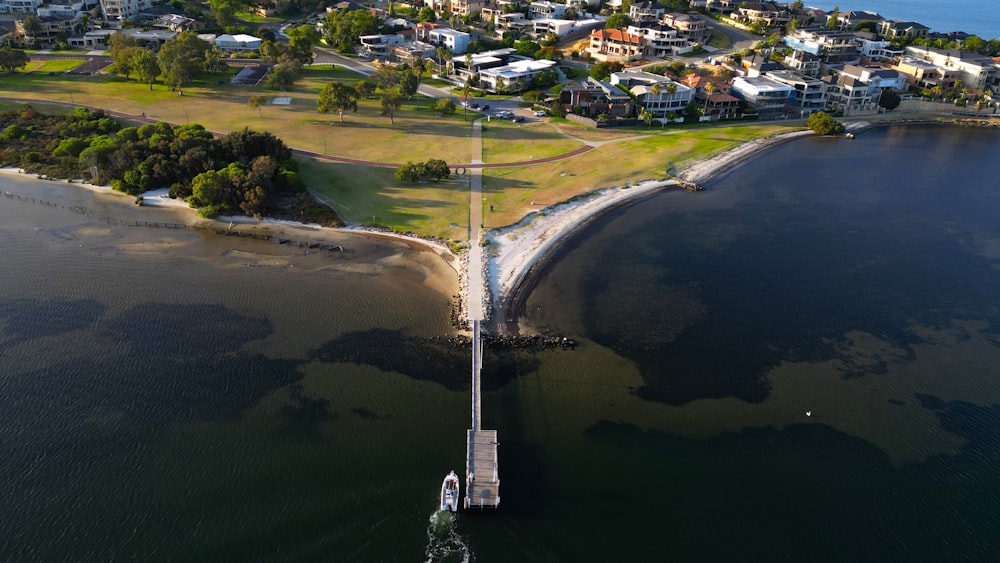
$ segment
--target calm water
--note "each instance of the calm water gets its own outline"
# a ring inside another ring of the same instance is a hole
[[[841,11],[856,10],[874,11],[887,19],[894,20],[916,21],[938,32],[964,31],[988,39],[1000,37],[1000,3],[988,1],[984,2],[973,0],[956,0],[945,2],[934,0],[851,0],[847,2],[824,0],[810,0],[804,4],[826,10],[838,7]]]
[[[847,140],[812,140],[786,145],[697,193],[667,192],[605,217],[572,243],[530,297],[525,322],[573,334],[583,343],[575,352],[489,355],[483,425],[500,429],[503,508],[496,514],[460,514],[455,521],[433,517],[440,480],[449,469],[462,469],[468,413],[468,355],[430,339],[450,332],[448,295],[455,275],[429,254],[341,235],[345,255],[304,255],[302,249],[195,232],[114,227],[68,209],[0,199],[0,448],[0,560],[477,561],[888,561],[997,560],[1000,506],[1000,309],[1000,245],[997,132],[953,129],[889,129]],[[15,185],[1,175],[5,188],[119,217],[139,210],[54,184]]]

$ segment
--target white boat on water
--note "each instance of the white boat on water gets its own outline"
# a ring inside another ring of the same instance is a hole
[[[460,493],[460,487],[459,478],[453,470],[444,478],[441,489],[440,510],[444,511],[448,510],[457,513]]]

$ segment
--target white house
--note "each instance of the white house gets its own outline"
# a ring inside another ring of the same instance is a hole
[[[102,11],[106,20],[115,20],[120,21],[129,20],[133,20],[139,17],[141,11],[151,8],[153,4],[152,0],[101,0],[101,5]]]
[[[665,25],[646,25],[642,26],[630,25],[626,28],[626,33],[645,38],[644,55],[664,58],[683,54],[693,50],[693,46],[685,37],[679,37],[677,30]]]
[[[428,31],[426,41],[431,44],[437,46],[443,46],[451,50],[453,54],[459,55],[464,54],[471,40],[470,34],[449,28],[436,28]]]
[[[0,13],[23,14],[35,14],[38,8],[43,4],[43,0],[0,0]]]
[[[545,37],[551,33],[561,37],[571,32],[575,29],[575,22],[571,20],[543,18],[541,19],[532,20],[533,31],[536,37]]]
[[[650,73],[639,70],[627,70],[611,74],[610,82],[613,85],[620,85],[626,88],[634,97],[636,106],[648,110],[657,118],[663,118],[670,113],[681,113],[692,100],[694,89],[664,76]]]
[[[794,91],[793,87],[766,76],[759,76],[755,77],[735,77],[732,84],[732,91],[735,96],[745,101],[757,110],[759,119],[773,119],[785,114],[790,99]]]
[[[497,67],[483,69],[479,70],[480,87],[492,90],[507,88],[518,90],[529,82],[540,73],[549,69],[555,65],[555,61],[526,59],[513,61],[506,65]]]
[[[224,34],[218,36],[215,41],[215,46],[220,50],[226,52],[251,52],[260,50],[262,39],[250,35],[244,34],[230,35],[232,34]]]
[[[552,18],[556,19],[564,17],[567,6],[564,4],[560,4],[545,0],[531,2],[529,13],[532,19],[548,18]]]

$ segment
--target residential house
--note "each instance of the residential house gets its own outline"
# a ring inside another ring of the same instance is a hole
[[[797,28],[784,37],[785,44],[794,49],[806,52],[818,56],[824,66],[844,64],[853,64],[860,61],[854,34],[820,27]]]
[[[907,56],[921,60],[950,69],[957,70],[960,74],[959,78],[964,86],[983,90],[996,88],[1000,79],[1000,67],[989,57],[971,52],[952,49],[940,49],[916,46],[909,46],[904,50]]]
[[[939,86],[946,89],[954,87],[956,81],[960,80],[961,73],[956,69],[945,67],[913,57],[902,56],[891,68],[905,75],[909,84],[923,88],[931,89]]]
[[[452,14],[462,17],[470,16],[477,13],[481,13],[483,9],[487,4],[487,0],[450,0],[450,10]]]
[[[469,43],[471,42],[471,34],[459,31],[449,28],[440,27],[429,30],[426,36],[426,42],[436,46],[443,46],[451,50],[453,54],[460,55],[465,53]]]
[[[780,27],[785,25],[791,20],[791,14],[787,10],[783,10],[773,3],[745,2],[740,4],[733,16],[736,19],[750,23],[761,21],[768,27]]]
[[[732,91],[735,96],[743,100],[757,111],[758,118],[762,120],[775,119],[787,115],[789,101],[794,91],[792,87],[766,76],[759,76],[755,77],[735,77],[732,84]]]
[[[409,41],[399,45],[394,45],[389,48],[389,60],[399,63],[409,63],[425,59],[430,59],[435,57],[435,46],[426,43],[414,41]]]
[[[648,22],[652,23],[658,21],[661,16],[665,13],[665,9],[655,2],[644,1],[644,2],[633,3],[629,8],[628,16],[636,23]]]
[[[406,42],[404,36],[396,34],[376,34],[360,36],[359,38],[362,53],[370,56],[378,60],[385,61],[392,60],[393,55],[392,50],[393,47],[401,46]]]
[[[645,51],[646,40],[642,37],[619,29],[594,30],[590,36],[589,46],[586,50],[590,56],[600,61],[624,62],[638,59],[642,57]]]
[[[153,0],[101,0],[101,7],[105,20],[116,21],[134,20],[138,18],[142,10],[151,8],[153,5]]]
[[[205,28],[205,23],[197,20],[180,15],[171,13],[158,16],[154,21],[153,26],[175,32],[180,32],[190,30],[200,31]]]
[[[563,88],[560,93],[559,103],[569,112],[591,118],[595,118],[601,115],[608,115],[616,117],[623,117],[629,115],[632,110],[632,101],[630,96],[609,83],[591,78],[584,82],[568,83]]]
[[[882,20],[879,24],[878,30],[879,34],[887,39],[899,39],[904,38],[914,39],[920,37],[926,37],[929,31],[928,27],[916,22]]]
[[[532,19],[541,19],[545,18],[558,19],[564,18],[567,6],[563,4],[556,3],[546,0],[530,2],[529,13]]]
[[[214,44],[219,50],[228,53],[247,53],[259,51],[263,39],[247,34],[222,34],[217,37]]]
[[[674,13],[665,13],[660,18],[660,23],[668,26],[677,30],[677,36],[686,40],[692,43],[705,43],[710,35],[705,21],[700,18],[688,14]]]
[[[740,100],[732,95],[721,92],[716,92],[712,93],[699,93],[695,95],[695,99],[704,106],[704,115],[709,117],[713,121],[723,120],[736,118],[739,114]]]
[[[876,30],[878,29],[878,25],[885,20],[882,16],[875,12],[865,11],[843,11],[837,13],[837,28],[844,31],[853,31],[859,23],[868,21],[876,23]]]
[[[696,96],[700,94],[709,94],[718,92],[725,93],[731,93],[731,83],[714,76],[704,76],[693,73],[686,75],[681,79],[683,83],[694,90]]]
[[[16,34],[28,42],[39,42],[43,45],[49,46],[55,44],[57,38],[60,34],[67,33],[71,33],[76,24],[79,22],[79,18],[72,16],[58,16],[38,16],[37,19],[40,25],[40,31],[35,35],[31,35],[24,27],[24,19],[15,19]]]
[[[736,11],[741,3],[741,0],[707,0],[705,6],[706,9],[711,13],[726,15],[730,15]]]
[[[793,91],[789,97],[789,108],[800,112],[803,117],[817,111],[825,109],[827,105],[826,96],[826,83],[815,77],[805,76],[789,70],[768,72],[768,77],[791,87]]]
[[[529,88],[533,80],[540,74],[550,69],[556,65],[555,61],[545,60],[519,59],[502,66],[479,69],[479,87],[487,90],[517,92]]]
[[[846,65],[831,76],[827,76],[823,78],[827,85],[828,106],[843,111],[845,115],[878,112],[877,104],[883,92],[887,90],[902,91],[907,87],[906,78],[897,71],[880,67],[866,67],[855,65]]]
[[[903,55],[904,49],[893,47],[890,41],[865,39],[860,37],[855,40],[858,46],[859,54],[870,62],[887,62],[892,61]]]
[[[746,72],[746,77],[753,77],[760,76],[772,71],[785,70],[786,67],[781,63],[772,60],[768,57],[763,55],[754,55],[749,59],[743,59],[742,65]]]
[[[81,0],[80,1],[61,3],[50,3],[44,4],[35,11],[38,16],[55,16],[77,18],[81,18],[84,13],[88,13],[96,12],[99,5],[96,1],[92,4]]]
[[[677,30],[665,25],[630,25],[625,29],[628,34],[641,37],[645,40],[643,55],[662,58],[680,55],[692,51],[694,46],[686,39],[678,37]]]
[[[544,38],[550,34],[554,34],[561,37],[570,33],[575,30],[575,26],[576,22],[572,20],[543,18],[541,19],[532,20],[532,30],[535,37]]]
[[[122,29],[97,29],[88,31],[81,35],[74,35],[69,38],[68,42],[71,46],[86,49],[105,49],[107,45],[107,39],[113,34],[120,31],[137,41],[141,45],[156,50],[165,42],[177,36],[176,32],[161,30],[145,30],[141,28],[124,28]],[[213,41],[216,36],[209,36]]]
[[[790,54],[786,55],[783,61],[784,66],[803,75],[813,77],[818,77],[821,72],[821,59],[816,55],[799,50],[793,50]]]
[[[488,69],[500,67],[507,65],[516,54],[516,50],[512,48],[502,48],[494,50],[472,54],[468,57],[462,57],[453,59],[453,64],[456,74],[463,80],[468,80]]]
[[[692,101],[694,89],[664,76],[650,73],[639,70],[627,70],[611,74],[610,84],[625,87],[633,95],[636,108],[650,111],[655,118],[665,118],[667,114],[672,113],[680,114]]]
[[[495,15],[495,29],[499,37],[503,37],[507,33],[511,33],[520,34],[532,28],[532,23],[522,12],[513,12],[509,13],[501,13]]]
[[[0,0],[0,13],[19,14],[36,14],[38,8],[43,4],[44,0]]]

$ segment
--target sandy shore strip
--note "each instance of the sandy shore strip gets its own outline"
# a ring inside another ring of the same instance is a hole
[[[584,228],[587,224],[608,211],[667,188],[677,187],[676,181],[643,181],[630,186],[607,188],[531,213],[516,224],[487,232],[484,236],[489,239],[493,248],[488,253],[488,282],[493,322],[500,329],[516,330],[520,295],[530,290],[531,283],[526,283],[545,263],[561,242]],[[679,175],[682,180],[699,184],[730,170],[754,156],[776,145],[815,134],[811,131],[797,131],[764,139],[748,142],[722,154],[690,166]]]

